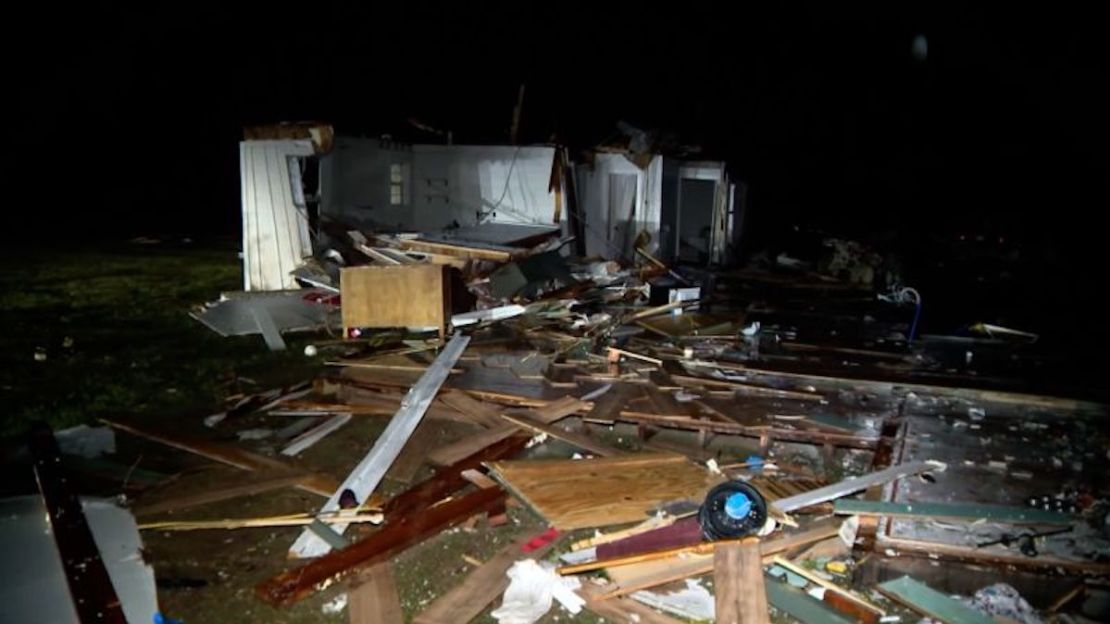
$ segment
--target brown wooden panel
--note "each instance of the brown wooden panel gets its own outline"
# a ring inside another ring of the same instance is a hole
[[[540,460],[496,462],[489,464],[495,476],[525,502],[561,530],[606,526],[643,520],[651,508],[665,502],[687,498],[700,502],[710,487],[720,479],[680,455],[661,453],[644,453],[610,458],[582,460]]]
[[[394,577],[392,564],[386,560],[369,567],[359,574],[359,578],[353,581],[348,592],[348,615],[350,624],[402,624],[404,619]]]
[[[750,538],[739,541],[723,543],[714,549],[714,587],[716,607],[716,622],[723,624],[769,624],[769,616],[763,574],[759,542],[758,538]]]
[[[445,266],[430,264],[416,264],[396,266],[365,266],[344,268],[341,272],[341,288],[343,327],[405,327],[416,326],[445,328],[450,316],[450,300]]]

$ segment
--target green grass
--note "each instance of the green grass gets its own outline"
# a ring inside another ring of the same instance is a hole
[[[251,392],[252,386],[236,387],[235,378],[240,375],[257,380],[260,387],[309,377],[313,364],[301,354],[294,339],[288,352],[271,354],[259,336],[222,338],[188,316],[192,306],[217,298],[221,291],[241,289],[241,267],[235,249],[147,246],[121,246],[113,249],[48,251],[0,256],[0,391],[5,409],[0,425],[0,439],[22,435],[33,421],[43,420],[58,428],[94,421],[99,417],[172,418],[186,415],[201,416],[218,406],[223,397],[240,389]],[[36,351],[45,354],[45,361],[36,361]]]

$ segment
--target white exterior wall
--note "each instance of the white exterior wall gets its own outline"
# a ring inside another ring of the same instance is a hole
[[[647,231],[652,238],[647,250],[653,251],[658,248],[661,217],[663,156],[655,156],[646,169],[642,170],[621,154],[597,153],[592,167],[586,164],[576,167],[578,201],[585,223],[586,253],[591,256],[595,255],[610,258],[624,257],[630,259],[634,253],[631,243],[639,232]],[[635,176],[635,187],[636,191],[631,223],[625,223],[618,214],[614,219],[614,208],[610,204],[611,195],[610,180],[612,175],[624,175]]]
[[[261,141],[244,141],[240,143],[241,190],[243,229],[242,251],[243,255],[244,291],[264,291],[297,288],[297,284],[289,272],[301,265],[304,258],[313,254],[306,215],[296,203],[304,204],[300,188],[294,188],[290,167],[295,165],[294,158],[310,156],[314,153],[311,140],[265,140]]]

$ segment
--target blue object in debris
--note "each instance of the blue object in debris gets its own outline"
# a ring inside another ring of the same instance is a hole
[[[745,493],[737,492],[728,496],[725,502],[724,509],[726,514],[732,519],[739,520],[746,518],[752,510],[752,501]]]
[[[159,612],[154,614],[153,619],[153,624],[185,624],[181,621],[172,619],[164,616]]]
[[[761,456],[752,454],[745,461],[749,470],[750,470],[754,473],[760,473],[763,467],[764,460]]]

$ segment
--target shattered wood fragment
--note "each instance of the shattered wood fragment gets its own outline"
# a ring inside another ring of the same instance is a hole
[[[871,449],[877,445],[879,438],[874,438],[817,431],[776,428],[764,426],[751,426],[715,420],[702,420],[690,417],[669,415],[630,410],[621,410],[619,420],[650,426],[701,431],[730,435],[762,438],[772,433],[775,439],[816,444],[829,443],[839,447]]]
[[[770,624],[758,538],[752,537],[719,545],[713,552],[713,561],[716,622],[720,624]]]
[[[207,441],[176,434],[172,435],[152,430],[133,424],[101,419],[106,424],[114,428],[142,437],[222,463],[245,470],[264,472],[276,475],[281,474],[300,475],[295,487],[316,494],[326,496],[338,486],[337,482],[330,477],[317,473],[305,473],[277,460],[253,453],[234,446]]]
[[[468,574],[462,582],[435,600],[413,618],[413,624],[454,624],[468,622],[479,615],[496,599],[503,594],[509,583],[506,572],[516,561],[527,558],[541,558],[551,549],[551,543],[547,543],[526,554],[521,550],[524,545],[530,542],[533,538],[529,536],[512,542],[487,561]]]
[[[812,583],[820,586],[826,589],[824,601],[839,611],[866,624],[876,624],[887,613],[852,592],[824,579],[808,570],[789,561],[780,556],[773,558],[773,563],[793,573],[803,577]],[[836,597],[830,599],[831,595]]]
[[[496,489],[482,489],[425,509],[420,513],[398,515],[396,520],[388,521],[383,528],[364,539],[339,550],[334,550],[300,567],[285,572],[256,586],[256,593],[263,601],[276,605],[288,605],[300,600],[334,581],[346,576],[358,567],[387,558],[476,514],[489,511],[503,503],[504,492]]]
[[[443,403],[472,418],[475,423],[486,428],[492,428],[504,425],[500,417],[500,409],[478,400],[461,391],[448,391],[441,393],[439,398]]]
[[[438,466],[445,466],[450,465],[491,445],[518,434],[521,430],[516,425],[505,424],[501,426],[481,431],[467,436],[459,440],[441,446],[428,453],[427,460],[431,463]]]
[[[717,379],[679,375],[672,375],[673,379],[682,386],[701,388],[723,388],[751,396],[759,396],[815,402],[819,402],[823,400],[822,396],[818,394],[777,389],[768,387]]]
[[[768,602],[777,610],[787,614],[805,624],[850,624],[856,620],[843,617],[830,607],[819,601],[801,590],[765,576],[765,588]]]
[[[348,624],[400,624],[404,622],[403,614],[393,572],[392,562],[382,561],[366,568],[353,579],[347,593],[348,597]]]

